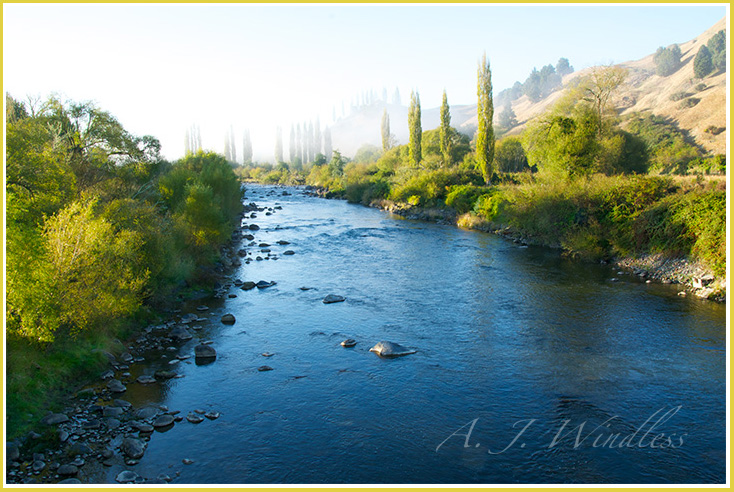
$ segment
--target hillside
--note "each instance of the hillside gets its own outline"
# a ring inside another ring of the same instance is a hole
[[[726,73],[711,75],[702,80],[695,79],[693,73],[693,60],[701,45],[705,44],[717,32],[727,27],[725,17],[695,39],[679,44],[682,54],[682,66],[670,76],[662,77],[655,74],[655,66],[652,53],[644,58],[618,64],[630,70],[627,81],[619,90],[614,102],[622,115],[638,112],[647,112],[668,118],[689,134],[701,148],[710,153],[726,154],[726,96],[727,92]],[[384,105],[375,104],[363,108],[336,122],[332,128],[334,147],[351,157],[362,144],[381,146],[380,125]],[[532,103],[525,95],[511,103],[519,124],[508,133],[517,135],[524,129],[528,121],[550,108],[564,93],[560,89],[537,103]],[[451,105],[452,126],[468,135],[473,135],[477,126],[476,105]],[[400,144],[408,143],[407,106],[388,105],[387,109],[390,116],[391,130]],[[422,110],[422,126],[424,130],[436,128],[439,123],[439,107]],[[682,92],[700,101],[695,106],[686,108],[681,106],[681,101],[672,101],[671,95]],[[565,76],[563,80],[564,86],[589,73],[591,67]],[[724,129],[718,136],[704,131],[711,126]],[[495,108],[495,125],[501,108]],[[701,82],[707,87],[702,90],[695,89]]]

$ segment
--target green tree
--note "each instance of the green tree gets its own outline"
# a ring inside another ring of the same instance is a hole
[[[508,103],[500,114],[499,117],[499,126],[507,130],[508,130],[514,127],[518,124],[515,113],[513,111],[511,103]]]
[[[614,93],[625,81],[627,74],[627,70],[618,66],[606,66],[602,67],[594,67],[589,75],[582,83],[581,89],[583,94],[583,99],[591,104],[594,110],[597,122],[597,131],[599,138],[603,137],[606,127],[606,114],[613,112],[613,108],[611,108],[610,101]]]
[[[332,143],[331,130],[329,127],[325,127],[323,134],[324,142],[324,156],[328,157],[332,155]]]
[[[440,110],[440,150],[444,165],[448,166],[452,164],[451,155],[451,128],[450,124],[451,120],[449,105],[447,101],[447,95],[444,89],[442,98],[442,102]]]
[[[495,162],[497,169],[501,172],[521,172],[531,170],[520,139],[516,137],[506,137],[497,143],[495,158]]]
[[[422,158],[422,139],[421,116],[421,111],[419,95],[417,92],[411,92],[411,100],[408,113],[409,135],[409,158],[412,165],[416,167],[420,165]]]
[[[541,171],[569,178],[591,174],[594,170],[594,164],[598,146],[596,138],[596,123],[592,112],[587,111],[575,116],[567,116],[555,114],[548,114],[531,123],[523,134],[523,142],[529,164],[536,167]]]
[[[572,65],[571,67],[568,58],[560,58],[557,63],[555,68],[558,75],[562,77],[566,75],[574,72]]]
[[[328,165],[328,172],[331,177],[336,178],[343,176],[344,172],[344,165],[346,164],[346,160],[341,154],[338,150],[334,150],[332,158]]]
[[[706,45],[711,54],[712,64],[717,71],[722,72],[726,70],[726,35],[725,30],[720,30],[710,39]]]
[[[390,122],[386,107],[383,111],[381,122],[381,130],[382,146],[383,152],[387,152],[390,148],[391,144],[390,133]]]
[[[681,58],[682,54],[679,46],[676,44],[668,48],[659,47],[653,58],[656,68],[656,73],[661,76],[669,76],[679,69],[681,65]]]
[[[478,81],[477,85],[478,103],[477,109],[478,113],[478,126],[476,142],[476,158],[478,167],[484,178],[486,184],[489,185],[493,174],[494,149],[495,145],[493,122],[494,113],[492,92],[491,71],[489,63],[486,58],[486,54],[484,54],[478,68]]]
[[[695,78],[703,78],[712,72],[714,68],[711,53],[706,45],[702,45],[699,50],[694,60],[693,66]]]

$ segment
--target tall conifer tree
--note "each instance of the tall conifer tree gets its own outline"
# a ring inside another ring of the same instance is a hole
[[[491,75],[490,65],[486,58],[486,52],[483,56],[478,69],[478,84],[477,88],[478,100],[477,112],[478,116],[478,126],[476,142],[476,157],[477,165],[481,172],[487,185],[489,186],[493,172],[493,167],[495,140],[493,126],[493,116],[494,112],[493,103]]]

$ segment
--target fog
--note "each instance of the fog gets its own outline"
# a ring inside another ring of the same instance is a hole
[[[387,104],[392,130],[400,144],[407,142],[406,108],[392,98],[397,88],[405,105],[412,90],[420,92],[424,130],[435,127],[442,93],[445,89],[452,108],[452,124],[459,129],[470,118],[459,109],[476,103],[476,65],[485,51],[491,63],[495,94],[527,76],[531,70],[566,56],[578,70],[603,62],[633,60],[654,52],[657,47],[693,38],[727,13],[724,6],[605,6],[399,5],[124,4],[3,4],[4,89],[15,97],[59,95],[64,99],[93,102],[119,119],[128,131],[137,135],[151,134],[161,141],[163,156],[172,161],[185,154],[186,132],[193,125],[200,127],[202,148],[223,153],[226,138],[233,132],[237,156],[242,156],[242,134],[250,131],[254,161],[274,160],[276,126],[283,129],[283,155],[289,157],[288,135],[292,125],[320,121],[321,128],[332,128],[333,147],[350,156],[364,142],[380,146],[380,117]]]

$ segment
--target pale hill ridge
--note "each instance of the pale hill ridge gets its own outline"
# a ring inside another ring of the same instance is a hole
[[[723,18],[694,39],[678,44],[682,52],[681,67],[669,77],[656,76],[652,53],[641,59],[617,64],[629,70],[627,80],[619,89],[613,102],[622,116],[636,112],[659,115],[669,119],[681,129],[687,132],[704,151],[714,154],[726,154],[727,90],[726,72],[707,76],[703,80],[694,78],[693,61],[701,46],[707,43],[714,34],[727,27],[727,19]],[[336,122],[332,128],[334,146],[350,157],[365,143],[381,147],[380,123],[384,105],[375,104],[364,108]],[[535,104],[524,95],[511,103],[518,123],[508,134],[519,134],[532,119],[550,109],[559,99],[564,91],[559,89]],[[451,106],[452,126],[472,137],[477,127],[476,104]],[[408,143],[407,106],[388,105],[387,110],[390,117],[391,130],[400,144]],[[429,108],[422,111],[422,128],[426,130],[436,128],[439,124],[439,108]],[[579,77],[587,75],[594,67],[590,67],[565,76],[563,80],[564,87]],[[686,98],[698,99],[697,103],[691,107],[682,106],[682,101],[671,98],[675,94],[686,94]],[[712,127],[723,130],[717,136],[705,130]],[[505,107],[495,107],[495,126],[501,111]],[[704,84],[705,88],[699,89],[700,84]]]

